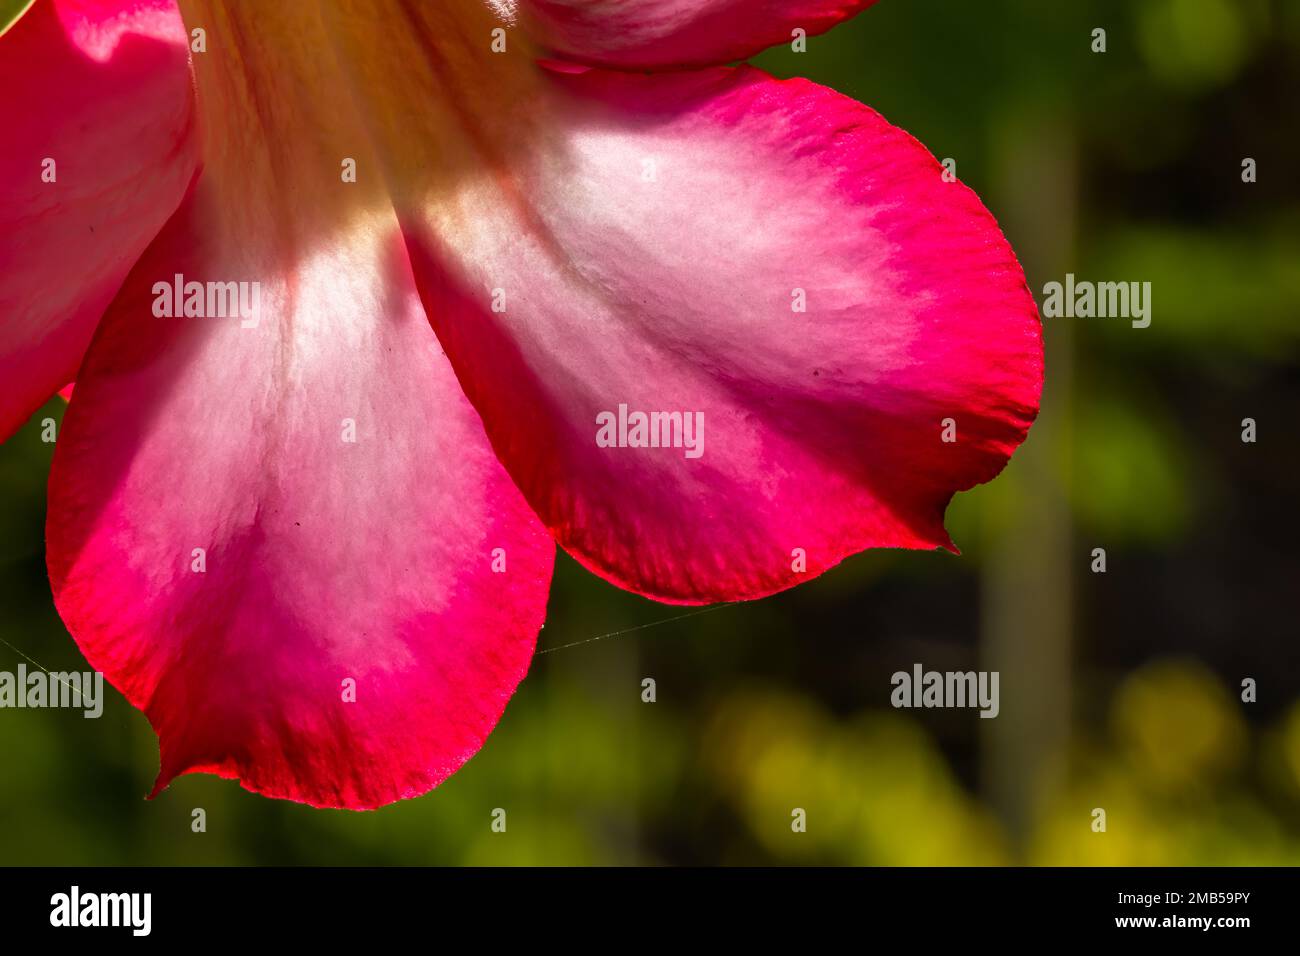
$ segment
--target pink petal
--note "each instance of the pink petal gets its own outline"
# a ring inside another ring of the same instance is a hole
[[[1041,327],[1021,269],[991,215],[966,186],[943,180],[941,166],[920,144],[866,107],[806,81],[779,82],[752,68],[660,76],[602,73],[552,75],[550,98],[529,106],[530,116],[551,135],[518,149],[506,121],[495,127],[497,178],[465,180],[455,199],[407,208],[402,217],[427,312],[503,463],[560,543],[584,564],[621,586],[664,601],[691,603],[758,597],[793,585],[868,547],[951,548],[941,519],[953,493],[994,477],[1024,437],[1037,411],[1042,375]],[[703,413],[703,455],[688,458],[685,448],[597,447],[597,416],[628,411]],[[806,296],[806,312],[793,311],[798,289]],[[957,441],[942,441],[950,417]]]
[[[178,774],[199,770],[236,778],[249,790],[320,806],[368,808],[426,792],[452,773],[481,746],[528,667],[548,592],[555,547],[498,464],[424,317],[391,209],[330,203],[346,187],[315,184],[305,156],[295,188],[283,191],[258,163],[259,146],[231,164],[239,178],[217,183],[210,169],[125,282],[88,352],[58,443],[50,482],[49,567],[57,607],[88,660],[148,716],[162,742],[157,792]],[[170,283],[178,272],[188,281],[260,282],[260,317],[155,318],[154,282]],[[355,681],[355,702],[345,701],[346,681]]]
[[[626,69],[654,69],[714,65],[745,58],[771,46],[792,42],[794,29],[802,29],[807,37],[818,34],[870,6],[874,0],[639,0],[520,0],[519,12],[522,23],[534,40],[550,53],[584,63]]]
[[[37,4],[0,40],[0,125],[5,147],[0,153],[0,348],[0,441],[9,436],[32,412],[74,376],[98,320],[136,258],[179,204],[196,168],[187,37],[174,4],[157,0],[118,2],[47,0]],[[46,158],[54,160],[54,182],[42,181]]]

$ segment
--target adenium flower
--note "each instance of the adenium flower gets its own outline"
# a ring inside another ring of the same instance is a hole
[[[478,751],[528,667],[544,616],[556,543],[605,580],[662,602],[691,604],[759,598],[792,586],[869,547],[952,548],[942,517],[952,494],[994,477],[1029,430],[1043,377],[1040,323],[1020,267],[990,213],[917,142],[868,108],[806,80],[779,81],[754,68],[717,66],[852,16],[870,0],[611,0],[242,2],[143,0],[40,0],[0,41],[0,191],[1,435],[75,378],[49,481],[48,566],[57,609],[88,660],[147,715],[161,740],[159,790],[183,772],[213,772],[262,794],[328,807],[370,808],[429,791]],[[630,410],[699,416],[702,455],[624,435]],[[256,320],[202,312],[214,289],[255,288]],[[597,422],[618,411],[619,442],[597,442]]]

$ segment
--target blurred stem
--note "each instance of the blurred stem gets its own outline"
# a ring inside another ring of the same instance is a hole
[[[1001,717],[983,722],[984,792],[1022,854],[1029,839],[1039,799],[1060,773],[1069,737],[1073,551],[1069,507],[1061,457],[1069,448],[1073,329],[1064,320],[1049,320],[1045,323],[1046,377],[1040,415],[1027,440],[1003,476],[1007,498],[1014,503],[999,519],[998,533],[990,534],[982,584],[982,667],[1000,672]],[[1077,170],[1073,134],[1067,120],[1032,109],[1012,114],[994,143],[995,163],[1003,178],[994,185],[992,205],[1021,260],[1035,296],[1045,283],[1070,271],[1076,227]]]

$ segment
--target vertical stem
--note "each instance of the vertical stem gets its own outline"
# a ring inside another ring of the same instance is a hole
[[[1000,672],[1001,713],[998,719],[983,722],[984,794],[1007,827],[1016,849],[1023,851],[1033,825],[1036,805],[1060,773],[1069,735],[1071,702],[1070,669],[1072,618],[1072,577],[1075,565],[1066,481],[1071,428],[1072,330],[1067,323],[1045,321],[1046,378],[1040,415],[1026,442],[1001,479],[1012,505],[998,516],[999,527],[989,536],[982,586],[982,667]],[[1014,248],[1020,253],[1032,291],[1069,271],[1075,238],[1077,174],[1074,142],[1068,122],[1034,111],[1015,113],[994,146],[1002,180],[995,186],[995,208]]]

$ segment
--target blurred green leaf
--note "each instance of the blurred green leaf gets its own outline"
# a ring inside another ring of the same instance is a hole
[[[35,0],[0,0],[0,35],[2,35],[12,27],[17,21],[32,5]]]

